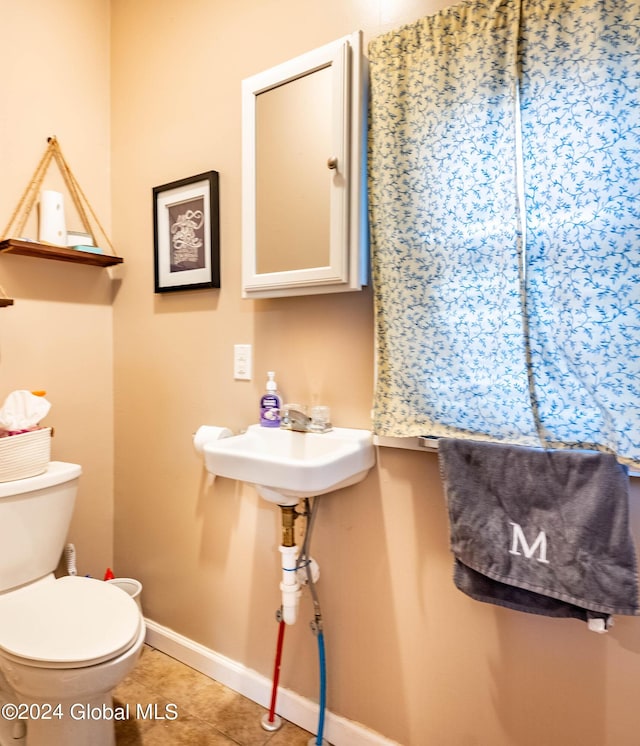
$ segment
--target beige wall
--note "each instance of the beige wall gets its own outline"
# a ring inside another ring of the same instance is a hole
[[[0,310],[0,400],[14,389],[44,389],[53,407],[45,423],[55,427],[52,458],[80,463],[84,471],[70,537],[75,544],[81,571],[100,577],[113,560],[113,296],[118,290],[106,271],[91,267],[3,254],[0,258],[0,283],[16,304]],[[3,42],[3,63],[0,83],[0,232],[4,230],[46,147],[48,136],[56,135],[68,163],[105,229],[109,230],[111,214],[110,113],[110,9],[108,0],[23,0],[0,0],[0,24]],[[61,188],[63,184],[58,168],[52,164],[44,180],[44,188]],[[82,229],[69,196],[65,196],[69,229]],[[27,224],[25,234],[37,238],[37,206]]]
[[[192,449],[191,435],[202,422],[239,429],[255,421],[267,369],[275,369],[286,398],[329,403],[337,425],[368,427],[373,377],[371,292],[258,301],[240,298],[240,79],[361,27],[366,39],[445,5],[437,0],[404,3],[381,0],[270,1],[172,0],[1,0],[5,59],[13,61],[0,117],[3,178],[0,182],[0,222],[4,223],[51,132],[57,134],[72,166],[101,217],[105,216],[127,273],[121,285],[110,281],[106,271],[0,256],[0,280],[17,304],[0,312],[1,389],[47,387],[53,401],[56,457],[82,462],[85,472],[73,533],[83,571],[98,573],[111,561],[111,510],[115,507],[114,566],[118,574],[136,576],[144,583],[143,602],[148,617],[266,675],[271,675],[276,634],[274,613],[279,604],[279,512],[248,488],[221,479],[209,488],[201,461]],[[453,588],[444,502],[434,455],[381,449],[378,467],[361,485],[322,498],[311,548],[321,567],[319,590],[325,623],[329,676],[329,708],[407,746],[568,746],[636,746],[640,724],[637,705],[640,638],[638,621],[622,617],[608,636],[595,636],[582,623],[533,617],[475,603]],[[153,294],[152,187],[211,169],[220,171],[222,289],[158,295]],[[281,683],[305,696],[317,698],[317,666],[308,595],[304,595],[299,624],[287,631]],[[254,381],[232,380],[232,344],[254,345]],[[640,534],[636,486],[632,501],[637,538]]]

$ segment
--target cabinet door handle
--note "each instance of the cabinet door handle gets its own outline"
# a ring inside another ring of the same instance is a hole
[[[331,156],[327,161],[327,167],[332,170],[336,170],[338,166],[338,158],[335,156]]]

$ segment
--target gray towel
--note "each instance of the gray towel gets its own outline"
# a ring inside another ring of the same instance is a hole
[[[459,589],[475,599],[527,612],[557,617],[572,617],[587,621],[592,629],[603,632],[610,622],[610,614],[635,615],[639,613],[636,557],[628,519],[628,471],[611,455],[592,451],[546,450],[481,442],[442,438],[438,441],[440,466],[449,512],[451,547],[455,560],[454,582]]]

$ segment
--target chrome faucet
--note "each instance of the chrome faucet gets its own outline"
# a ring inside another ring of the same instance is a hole
[[[294,407],[284,406],[280,428],[300,432],[308,432],[321,433],[330,431],[332,426],[328,419],[328,407],[313,407],[311,418],[304,412]]]
[[[301,411],[293,408],[289,409],[285,408],[280,427],[286,429],[298,432],[307,432],[310,430],[312,421],[311,418]]]

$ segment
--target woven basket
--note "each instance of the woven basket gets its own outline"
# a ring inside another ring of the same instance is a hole
[[[31,477],[45,472],[50,461],[51,443],[51,428],[41,428],[30,432],[0,438],[0,482],[3,482]]]

